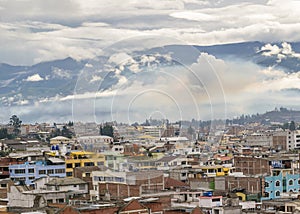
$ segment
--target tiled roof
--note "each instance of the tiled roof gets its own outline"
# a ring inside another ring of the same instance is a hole
[[[196,207],[192,210],[191,214],[204,214],[198,205],[197,207]]]
[[[165,177],[165,188],[170,189],[168,188],[175,187],[187,187],[189,186],[185,183],[181,181],[177,180],[176,180],[172,178],[167,177],[166,179]]]
[[[139,210],[143,210],[143,209],[148,211],[148,208],[137,201],[137,200],[134,199],[132,200],[121,208],[119,211],[121,213],[123,211],[128,211]]]

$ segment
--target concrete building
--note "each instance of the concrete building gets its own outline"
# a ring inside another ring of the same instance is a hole
[[[293,131],[289,131],[287,135],[287,146],[288,150],[299,149],[300,149],[300,130],[297,130]]]
[[[293,195],[295,192],[297,196],[297,194],[300,190],[300,174],[285,174],[280,173],[279,175],[275,176],[267,176],[263,179],[265,180],[264,185],[264,190],[262,200],[269,200],[276,199],[280,198],[284,196]]]
[[[78,151],[73,151],[67,156],[66,157],[65,161],[66,165],[66,176],[69,177],[73,177],[74,173],[75,172],[73,172],[76,167],[97,166],[103,166],[105,162],[105,158],[104,155],[95,153],[94,152]]]
[[[234,162],[235,172],[241,172],[245,175],[270,175],[270,171],[269,160],[265,158],[252,157],[248,156],[234,156]]]
[[[64,160],[57,158],[48,158],[48,159],[44,161],[26,162],[23,164],[15,164],[9,165],[10,178],[14,181],[18,181],[23,183],[27,185],[33,185],[33,182],[35,179],[43,177],[47,175],[55,177],[66,177],[65,163]]]
[[[86,151],[95,152],[101,152],[105,151],[110,150],[110,144],[114,143],[113,142],[113,138],[109,136],[82,136],[77,138],[77,141],[81,144],[82,148]]]
[[[20,211],[24,212],[26,210],[30,211],[39,210],[46,207],[50,203],[66,203],[69,199],[79,197],[84,198],[88,192],[88,187],[87,183],[77,178],[53,178],[45,177],[36,180],[34,186],[39,187],[39,189],[32,189],[27,186],[21,185],[11,185],[8,194],[8,198],[9,202],[7,206],[9,211],[16,212]]]
[[[246,135],[244,144],[248,146],[257,146],[268,147],[272,147],[273,140],[272,135],[271,133],[254,133],[250,135]]]

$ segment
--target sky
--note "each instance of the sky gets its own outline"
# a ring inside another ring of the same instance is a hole
[[[16,65],[31,65],[43,61],[64,58],[70,56],[76,59],[90,58],[103,53],[103,49],[117,42],[130,38],[142,36],[160,36],[169,37],[173,40],[180,41],[185,44],[207,45],[240,42],[245,41],[264,41],[268,42],[277,41],[300,41],[300,26],[298,10],[300,6],[300,1],[287,0],[283,3],[279,0],[255,0],[251,1],[215,0],[132,0],[101,0],[101,4],[96,0],[53,0],[49,1],[39,0],[0,0],[0,62]],[[158,46],[172,42],[166,40],[148,43],[146,47]]]
[[[288,43],[300,41],[300,20],[299,15],[300,1],[260,0],[247,1],[215,0],[84,0],[0,0],[0,63],[7,63],[13,65],[31,65],[42,62],[69,57],[79,60],[92,59],[98,56],[108,56],[111,64],[115,63],[115,75],[118,79],[118,83],[105,92],[99,92],[96,87],[92,94],[78,94],[75,87],[75,94],[64,97],[56,97],[48,102],[38,102],[31,106],[26,105],[10,107],[8,111],[12,114],[17,112],[26,118],[37,117],[29,122],[36,120],[57,120],[53,115],[60,115],[59,112],[70,112],[61,116],[61,120],[83,120],[101,122],[105,120],[115,120],[131,123],[151,117],[159,117],[177,119],[208,119],[234,117],[240,114],[262,112],[282,106],[297,108],[298,95],[285,93],[287,89],[300,89],[298,72],[288,74],[275,68],[262,68],[250,62],[226,61],[202,52],[193,64],[172,68],[161,68],[147,76],[140,75],[138,80],[124,75],[122,63],[130,61],[128,65],[134,72],[138,73],[137,66],[130,53],[171,44],[198,45],[211,45],[253,41],[259,41],[267,43],[263,48],[266,56],[276,55],[279,61],[287,55],[298,58],[300,54],[293,51]],[[29,82],[45,81],[46,77],[34,73],[23,80]],[[100,84],[104,80],[94,73],[90,78]],[[280,42],[283,46],[273,46],[271,42]],[[91,82],[85,82],[81,85],[89,85]],[[0,118],[3,122],[6,118]]]

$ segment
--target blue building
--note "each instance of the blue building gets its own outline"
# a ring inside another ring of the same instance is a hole
[[[33,185],[32,181],[38,178],[40,178],[47,175],[51,176],[62,177],[66,177],[66,172],[65,167],[66,169],[65,161],[61,159],[57,158],[49,158],[49,159],[41,161],[30,162],[26,162],[23,164],[14,164],[9,166],[10,178],[15,181],[25,182],[23,183],[27,185]]]
[[[262,200],[268,200],[280,198],[283,193],[298,193],[300,190],[300,174],[290,174],[286,173],[284,176],[281,172],[279,175],[275,176],[266,176],[265,178],[264,191],[263,195]]]

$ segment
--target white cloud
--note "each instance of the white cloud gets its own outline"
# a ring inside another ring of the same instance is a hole
[[[31,76],[26,77],[28,78],[23,81],[33,82],[36,82],[44,80],[39,74],[35,74]]]
[[[71,71],[61,69],[56,67],[52,67],[52,77],[54,78],[67,79],[71,78]]]
[[[0,61],[15,64],[30,64],[48,60],[65,58],[70,56],[76,59],[88,59],[106,53],[105,48],[121,40],[135,37],[137,42],[133,45],[129,44],[123,49],[129,50],[136,47],[145,48],[155,47],[172,43],[167,37],[174,38],[182,43],[206,45],[246,41],[300,41],[300,27],[298,9],[300,5],[299,1],[290,0],[283,4],[279,1],[243,1],[239,2],[231,1],[212,1],[178,0],[174,1],[168,0],[153,0],[149,4],[134,0],[124,2],[120,0],[114,1],[105,0],[101,2],[93,0],[87,1],[52,1],[48,3],[40,0],[36,1],[29,0],[25,2],[21,1],[4,1],[0,2],[2,18],[0,25]],[[149,35],[153,37],[152,41],[144,42],[137,37]],[[158,40],[153,36],[162,37]]]
[[[300,59],[300,53],[295,53],[292,49],[291,45],[289,43],[285,42],[284,41],[281,45],[281,47],[279,47],[276,45],[267,44],[262,47],[261,47],[260,51],[262,51],[262,55],[265,56],[276,56],[277,58],[277,62],[279,62],[283,59],[289,56],[290,57],[294,57]]]

